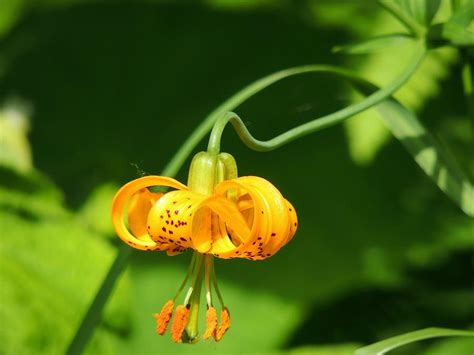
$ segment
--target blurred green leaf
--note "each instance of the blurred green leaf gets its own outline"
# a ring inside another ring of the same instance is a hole
[[[9,354],[24,353],[63,353],[66,347],[101,279],[113,257],[114,250],[93,231],[84,227],[83,223],[62,206],[61,194],[49,183],[37,173],[32,175],[21,175],[3,168],[0,172],[0,224],[2,228],[2,237],[0,241],[0,278],[2,282],[2,301],[0,307],[0,323],[9,325],[0,332],[0,352]],[[103,335],[93,338],[87,353],[115,354],[118,341],[117,335],[127,331],[129,322],[126,277],[119,284],[114,296],[105,311],[104,322],[98,333]]]
[[[379,355],[404,345],[426,339],[438,337],[455,336],[474,336],[474,331],[469,331],[457,330],[441,328],[429,328],[420,330],[408,333],[390,338],[368,346],[358,349],[355,353],[355,355]]]
[[[370,53],[386,49],[386,47],[400,45],[400,43],[413,39],[413,37],[406,34],[400,33],[392,34],[373,37],[358,43],[341,46],[337,46],[333,48],[333,52],[339,53],[356,54],[363,54]]]
[[[424,27],[428,27],[431,23],[439,8],[441,0],[378,0],[384,7],[390,11],[403,22],[407,23],[411,26],[413,26],[412,20]]]
[[[451,41],[454,45],[463,46],[470,46],[474,45],[474,1],[469,1],[460,7],[454,12],[452,16],[446,23],[442,25],[442,33],[443,37]]]
[[[280,354],[291,355],[349,355],[353,355],[355,350],[360,346],[353,344],[338,344],[336,345],[327,345],[307,346],[303,346],[291,349],[287,352]]]
[[[408,83],[401,88],[394,96],[411,109],[415,111],[421,110],[427,101],[440,93],[442,81],[449,75],[450,68],[457,59],[457,54],[455,50],[446,47],[429,51],[418,71],[412,76]],[[350,152],[355,162],[361,165],[366,165],[372,162],[381,148],[389,142],[392,137],[390,133],[379,119],[375,111],[369,110],[360,114],[345,123],[346,132],[348,136]],[[410,41],[405,44],[401,43],[397,48],[389,48],[385,51],[371,54],[361,62],[359,71],[361,75],[382,86],[392,79],[394,71],[398,70],[405,65],[413,50]],[[383,17],[376,23],[385,31],[396,30],[387,23],[387,18]]]
[[[15,102],[11,101],[10,103],[4,105],[0,110],[0,165],[24,172],[31,171],[32,165],[31,149],[27,138],[27,134],[29,130],[28,108],[23,104],[17,101]]]
[[[0,2],[0,38],[2,38],[15,24],[19,19],[26,4],[26,0],[4,0]]]
[[[471,183],[449,152],[427,131],[417,118],[415,114],[407,109],[397,101],[393,99],[388,99],[376,106],[381,115],[382,119],[396,138],[401,141],[418,164],[430,178],[431,177],[441,190],[447,194],[469,216],[474,216],[474,189]],[[377,89],[368,85],[366,87],[360,86],[365,93],[369,94]]]

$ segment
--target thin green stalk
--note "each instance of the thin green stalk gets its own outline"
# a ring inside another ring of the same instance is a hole
[[[191,274],[193,273],[195,264],[196,257],[196,253],[193,253],[192,258],[187,271],[186,275],[176,293],[173,299],[173,302],[176,302],[177,299],[186,285],[187,282]]]
[[[319,65],[308,65],[283,70],[269,75],[254,82],[235,94],[210,113],[192,133],[165,167],[160,175],[172,177],[176,175],[189,156],[197,145],[211,129],[216,121],[230,111],[234,109],[249,98],[271,85],[283,79],[296,75],[319,72],[331,73],[343,77],[348,75],[355,76],[348,71],[333,66]],[[286,138],[287,142],[314,131],[335,124],[380,102],[390,96],[402,86],[415,71],[426,53],[425,46],[420,44],[411,63],[398,79],[385,88],[380,90],[358,103],[321,118],[295,128],[279,136],[282,143],[286,135],[291,135],[290,139]],[[117,280],[127,263],[132,249],[125,245],[120,247],[115,260],[111,266],[74,337],[67,350],[67,354],[79,354],[83,351],[100,319],[104,306],[110,295]]]
[[[223,131],[228,122],[230,122],[245,145],[254,150],[263,152],[273,150],[301,137],[340,123],[346,119],[371,107],[379,103],[389,97],[399,89],[415,72],[424,58],[426,51],[422,44],[417,49],[415,54],[410,64],[401,75],[396,78],[392,83],[383,89],[377,91],[360,102],[327,115],[313,120],[289,130],[267,141],[256,140],[250,133],[241,119],[234,112],[229,112],[219,118],[216,122],[211,133],[208,146],[208,151],[212,153],[218,153],[220,150],[220,142]],[[358,80],[356,76],[350,71],[332,67],[326,67],[323,69],[318,66],[308,66],[306,67],[298,67],[302,70],[307,70],[312,72],[319,71],[328,71],[336,75],[344,77],[348,77]]]
[[[211,259],[210,264],[211,271],[212,277],[212,282],[220,303],[220,304],[223,309],[225,306],[222,295],[218,286],[216,273],[215,270],[214,263],[214,259]]]

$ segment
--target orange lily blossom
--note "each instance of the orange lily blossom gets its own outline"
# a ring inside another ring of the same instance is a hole
[[[213,263],[213,257],[225,259],[240,258],[251,260],[263,260],[272,256],[291,240],[297,228],[297,216],[294,208],[271,183],[261,177],[249,176],[238,177],[234,159],[227,153],[214,154],[202,152],[196,155],[191,165],[188,186],[168,177],[156,176],[145,176],[127,183],[117,192],[112,205],[112,220],[116,232],[123,241],[134,248],[147,251],[165,251],[169,255],[176,255],[188,249],[194,249],[192,261],[188,272],[175,297],[167,302],[159,313],[154,315],[157,322],[157,333],[163,336],[172,317],[171,333],[173,341],[194,343],[198,340],[197,319],[203,275],[206,291],[207,311],[206,315],[207,327],[203,337],[207,339],[212,337],[218,342],[230,327],[230,316],[217,285]],[[192,281],[183,303],[177,306],[173,316],[174,304],[191,275]],[[218,325],[217,314],[214,306],[212,287],[219,300],[221,308],[220,324]],[[148,190],[158,186],[176,189],[165,193]],[[128,228],[124,219],[124,211],[127,216]]]

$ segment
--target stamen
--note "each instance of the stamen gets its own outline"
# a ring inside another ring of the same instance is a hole
[[[215,334],[215,339],[216,341],[220,341],[230,327],[230,314],[227,308],[226,307],[222,309],[221,314],[221,323],[217,330]]]
[[[211,306],[207,309],[206,316],[207,325],[206,330],[203,336],[204,339],[207,339],[211,337],[211,336],[216,337],[217,321],[217,313],[215,308]]]
[[[184,279],[183,280],[180,286],[173,299],[173,301],[177,301],[176,300],[179,296],[184,288],[189,278],[192,273],[195,266],[196,253],[193,253],[189,266]],[[187,304],[187,302],[184,303]]]
[[[181,343],[182,341],[182,335],[187,323],[189,316],[190,311],[189,308],[182,305],[179,305],[176,309],[175,315],[174,316],[171,330],[172,340],[176,343]]]
[[[166,331],[168,325],[171,319],[173,311],[174,306],[174,302],[170,299],[163,307],[159,314],[155,314],[153,315],[157,322],[156,328],[156,332],[160,335],[163,335]]]
[[[225,307],[224,302],[217,283],[217,279],[214,266],[214,261],[212,258],[210,261],[210,272],[212,275],[212,282],[217,295],[221,306],[223,310]]]

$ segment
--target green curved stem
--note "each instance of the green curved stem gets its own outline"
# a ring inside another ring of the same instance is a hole
[[[210,113],[192,133],[165,168],[163,174],[169,176],[174,176],[196,146],[205,136],[211,129],[217,120],[228,112],[233,110],[238,106],[249,98],[271,85],[281,80],[292,76],[318,72],[326,72],[342,76],[347,75],[355,77],[353,73],[334,66],[322,65],[307,65],[287,69],[271,74],[254,82],[232,96]],[[365,107],[355,113],[357,113],[371,106],[363,103],[370,99],[373,105],[388,97],[400,88],[414,72],[423,59],[426,53],[426,48],[424,43],[420,41],[416,50],[414,56],[406,70],[391,84],[357,104]],[[336,114],[340,115],[355,114],[350,112],[350,106],[344,109],[336,112]],[[328,120],[327,116],[320,118],[325,120],[318,124],[323,124]],[[299,129],[305,129],[301,125]]]
[[[271,85],[283,79],[296,75],[318,72],[327,72],[342,76],[349,76],[356,80],[356,76],[350,72],[333,66],[319,65],[308,65],[283,70],[269,75],[254,82],[232,96],[210,113],[192,133],[165,167],[160,174],[172,177],[176,175],[189,156],[197,145],[211,129],[216,121],[230,111],[234,109],[249,98]],[[123,271],[133,250],[125,246],[119,248],[116,258],[112,264],[91,304],[86,313],[67,350],[69,355],[82,353],[90,338],[95,328],[99,324],[103,309],[111,293],[116,282]],[[341,122],[345,119],[374,105],[391,95],[403,85],[414,72],[422,60],[426,52],[425,46],[421,42],[411,63],[401,76],[385,88],[371,95],[359,103],[293,129],[279,136],[282,142],[285,138],[287,142],[319,129]],[[220,138],[216,141],[220,142]]]
[[[337,124],[379,103],[394,94],[412,76],[419,66],[425,56],[426,52],[424,45],[420,44],[413,58],[405,71],[390,84],[384,88],[373,93],[360,102],[349,106],[340,110],[313,120],[289,130],[267,141],[262,141],[257,139],[252,136],[239,116],[232,112],[228,112],[217,120],[212,130],[208,146],[208,151],[212,153],[218,153],[220,150],[220,142],[223,131],[228,122],[230,122],[245,145],[254,150],[263,152],[273,150],[301,137],[317,131]],[[360,81],[360,79],[350,71],[330,66],[322,66],[312,65],[292,68],[301,72],[327,72],[345,78],[351,78],[352,81]]]

